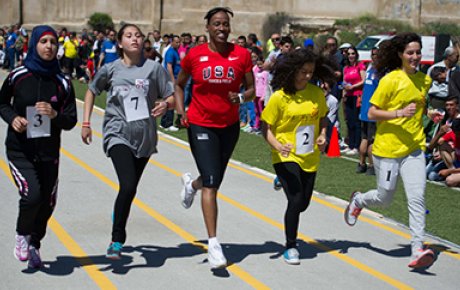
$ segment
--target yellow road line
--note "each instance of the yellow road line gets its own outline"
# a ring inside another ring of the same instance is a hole
[[[412,289],[411,287],[376,270],[332,249],[331,249],[315,240],[301,233],[298,233],[298,237],[302,239],[311,245],[333,255],[343,261],[359,269],[364,272],[369,274],[399,289]],[[268,217],[230,198],[219,192],[218,197],[219,198],[245,212],[249,213],[257,218],[282,230],[285,230],[283,225]],[[154,160],[149,160],[150,163],[176,176],[181,176],[181,173],[169,167]],[[168,139],[167,140],[172,144],[182,147],[187,147],[186,146]],[[243,169],[242,167],[235,165],[235,167]]]
[[[51,217],[48,224],[51,229],[62,243],[74,257],[81,257],[77,261],[94,282],[102,289],[117,289],[113,283],[103,274],[85,252],[58,222],[54,217]],[[12,179],[8,165],[4,161],[0,159],[0,167],[8,177],[12,183],[14,183],[13,179]]]
[[[310,237],[301,233],[298,233],[298,237],[306,242],[310,245],[315,247],[357,268],[362,271],[371,275],[399,289],[412,289],[411,287],[378,271],[346,255],[341,253],[337,250],[332,249],[324,245]],[[284,231],[284,225],[252,209],[242,204],[219,192],[218,194],[218,198],[251,215],[279,229]],[[150,163],[176,176],[181,176],[181,173],[158,162],[153,160],[149,160]]]
[[[204,250],[208,247],[204,244],[197,242],[198,239],[153,209],[135,197],[133,203],[149,215],[173,232],[177,234],[182,238],[192,244]],[[114,182],[69,152],[62,148],[61,149],[61,153],[92,174],[116,191],[118,191],[118,185]],[[231,264],[227,269],[249,285],[256,289],[270,289],[270,288],[255,278],[240,267],[235,264]]]
[[[361,216],[359,218],[360,222],[365,222],[384,230],[392,233],[406,239],[410,240],[411,238],[410,234],[406,233],[395,228],[390,226],[385,225],[375,220]],[[250,175],[261,179],[271,183],[273,180],[266,176],[252,171],[240,166],[233,163],[229,163],[229,166],[233,168],[246,173]],[[456,252],[433,245],[429,243],[425,243],[438,251],[442,252],[455,259],[460,260],[460,253]],[[344,209],[329,202],[323,199],[313,196],[312,200],[337,211],[342,212],[344,211]],[[160,137],[161,140],[187,150],[190,151],[189,147],[182,144],[169,138]]]

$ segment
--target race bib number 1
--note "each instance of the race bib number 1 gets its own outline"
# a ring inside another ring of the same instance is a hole
[[[314,148],[314,125],[311,125],[307,126],[299,126],[296,132],[296,154],[300,155],[301,154],[305,154],[313,152]]]
[[[50,132],[50,118],[47,116],[38,114],[34,106],[28,106],[26,109],[26,118],[28,122],[27,127],[27,138],[35,138],[48,137],[51,135]]]
[[[145,119],[149,118],[150,114],[149,113],[148,105],[146,100],[146,96],[144,90],[144,86],[141,82],[141,80],[136,79],[136,86],[130,89],[130,93],[124,96],[123,99],[125,111],[126,118],[128,122]]]
[[[399,170],[399,164],[396,160],[390,159],[383,159],[380,161],[379,176],[379,186],[385,189],[386,190],[391,191],[395,189],[397,181]]]

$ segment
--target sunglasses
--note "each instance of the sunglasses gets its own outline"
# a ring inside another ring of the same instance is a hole
[[[280,38],[272,38],[272,40],[271,38],[272,42],[280,41]]]
[[[356,53],[349,53],[346,55],[356,55]]]

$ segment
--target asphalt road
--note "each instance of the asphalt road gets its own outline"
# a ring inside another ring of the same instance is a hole
[[[102,151],[101,127],[103,114],[96,110],[91,121],[96,134],[90,147],[81,142],[79,125],[72,131],[63,133],[58,203],[41,250],[44,267],[38,271],[27,269],[27,264],[18,261],[12,256],[19,195],[10,178],[5,154],[0,155],[0,185],[2,197],[0,227],[0,242],[3,248],[0,252],[1,289],[240,289],[259,288],[290,289],[458,289],[460,280],[460,247],[433,237],[427,241],[438,250],[437,262],[425,271],[412,271],[408,268],[410,235],[407,229],[370,211],[364,210],[356,226],[351,228],[343,222],[343,212],[346,202],[319,193],[315,194],[311,205],[301,217],[299,232],[299,249],[301,256],[301,266],[286,265],[281,256],[284,242],[283,218],[286,202],[284,193],[272,189],[272,174],[235,162],[230,164],[219,194],[219,213],[218,236],[230,265],[223,270],[211,270],[206,261],[206,233],[198,199],[188,211],[181,207],[179,196],[181,188],[180,176],[187,171],[196,176],[197,171],[187,144],[165,135],[160,136],[159,152],[150,159],[139,186],[137,196],[133,204],[127,229],[128,237],[121,260],[114,262],[105,258],[106,247],[110,241],[111,215],[117,189],[117,180],[112,164]],[[0,151],[4,152],[6,124],[0,121]],[[81,121],[82,106],[79,102],[78,108]]]

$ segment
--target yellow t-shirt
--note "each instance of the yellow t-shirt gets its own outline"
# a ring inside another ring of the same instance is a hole
[[[319,135],[320,131],[320,119],[326,116],[328,109],[323,91],[318,87],[309,83],[304,90],[296,92],[295,96],[289,96],[282,89],[277,91],[271,96],[266,108],[263,110],[261,118],[263,121],[270,125],[275,138],[283,144],[290,143],[294,147],[288,157],[284,157],[276,150],[272,149],[272,160],[273,164],[284,162],[296,162],[305,172],[316,172],[319,164],[320,153],[316,144],[316,139]]]
[[[72,40],[68,40],[64,42],[63,46],[65,51],[64,54],[65,57],[70,58],[72,59],[77,57],[77,53],[78,41],[76,40],[74,40],[72,44]]]
[[[409,75],[399,69],[389,73],[380,80],[379,84],[370,101],[374,105],[384,110],[390,111],[402,109],[411,103],[416,103],[416,111],[413,117],[402,117],[385,121],[378,121],[376,133],[372,151],[377,156],[388,158],[398,158],[406,156],[419,149],[425,150],[426,144],[425,136],[422,123],[422,118],[425,108],[425,97],[431,84],[431,78],[425,74],[421,72]]]

